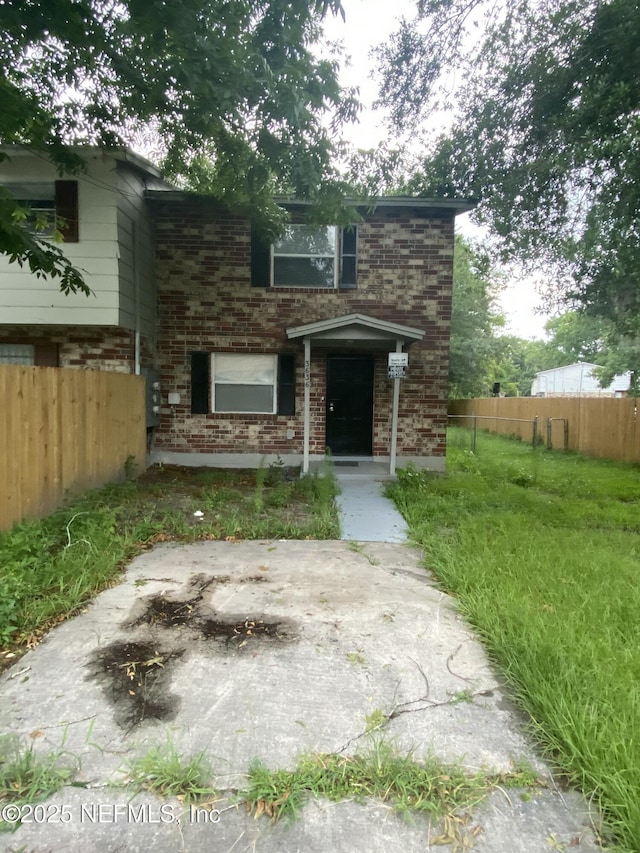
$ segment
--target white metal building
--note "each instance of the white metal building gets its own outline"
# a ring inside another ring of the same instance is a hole
[[[614,397],[625,396],[630,386],[630,372],[615,377],[612,383],[603,389],[594,373],[597,365],[590,363],[575,363],[537,373],[532,383],[531,396],[545,397],[552,396],[605,396]]]

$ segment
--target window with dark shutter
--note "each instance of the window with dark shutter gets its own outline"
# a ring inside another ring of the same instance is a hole
[[[278,415],[292,416],[295,415],[295,356],[292,354],[280,354],[278,362]]]
[[[357,288],[357,229],[355,225],[342,229],[340,240],[336,239],[336,229],[331,227],[318,229],[302,225],[289,225],[284,238],[275,245],[273,269],[271,259],[271,246],[263,242],[253,228],[251,234],[251,283],[253,287],[267,288],[272,286],[291,287],[336,287],[336,281],[339,289],[348,290]]]
[[[57,180],[55,184],[55,206],[57,226],[63,237],[65,243],[79,242],[78,182],[73,180]]]
[[[210,356],[208,352],[191,352],[191,414],[208,414],[209,412]]]
[[[228,413],[254,413],[275,414],[277,401],[276,391],[277,383],[277,357],[270,353],[213,353],[211,357],[212,373],[212,389],[211,408],[213,412]]]

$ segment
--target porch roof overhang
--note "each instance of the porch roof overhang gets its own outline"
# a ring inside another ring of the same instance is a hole
[[[307,339],[314,343],[323,346],[365,348],[386,348],[399,342],[406,346],[423,339],[425,334],[423,330],[382,320],[365,315],[356,313],[314,322],[286,329],[287,336],[290,340]]]

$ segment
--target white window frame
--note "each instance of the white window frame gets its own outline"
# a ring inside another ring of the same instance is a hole
[[[211,413],[222,414],[276,414],[278,398],[278,354],[250,353],[237,353],[222,352],[211,354],[210,359],[211,385]],[[216,389],[218,385],[239,386],[253,386],[258,385],[272,388],[272,406],[270,410],[262,409],[247,409],[235,410],[225,409],[221,410],[217,409]],[[241,359],[263,359],[265,364],[270,363],[271,367],[272,382],[249,381],[245,380],[229,381],[216,377],[216,359],[220,357],[237,359],[239,364]]]
[[[337,289],[339,284],[340,272],[340,256],[341,246],[340,242],[341,234],[337,226],[323,226],[316,229],[318,231],[333,232],[334,251],[333,254],[333,283],[324,287],[320,287],[306,284],[303,282],[296,284],[280,284],[275,281],[275,257],[301,258],[324,258],[329,256],[322,254],[306,254],[302,253],[298,254],[282,253],[279,255],[277,250],[278,246],[277,242],[271,246],[270,269],[270,286],[274,288],[296,288],[310,290],[320,290],[328,288]],[[287,228],[310,228],[306,225],[297,223],[287,225]]]

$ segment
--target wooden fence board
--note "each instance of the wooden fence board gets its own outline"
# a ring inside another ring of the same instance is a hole
[[[123,478],[128,459],[133,459],[139,471],[144,470],[146,455],[145,387],[143,377],[109,372],[7,365],[0,366],[0,530],[10,528],[16,521],[49,513],[62,504],[67,496]]]
[[[566,419],[568,426],[568,448],[596,457],[623,460],[629,462],[640,462],[640,431],[637,401],[633,398],[591,398],[583,397],[559,398],[488,398],[450,401],[449,414],[466,416],[465,420],[457,419],[453,421],[470,426],[470,416],[491,417],[491,420],[478,420],[478,428],[504,435],[517,435],[527,442],[532,438],[531,420],[538,416],[538,434],[546,443],[547,435],[547,419]],[[552,425],[552,443],[554,448],[563,447],[562,426],[560,420],[553,420]],[[528,423],[522,423],[508,419],[520,419]],[[501,417],[505,420],[492,420]]]

